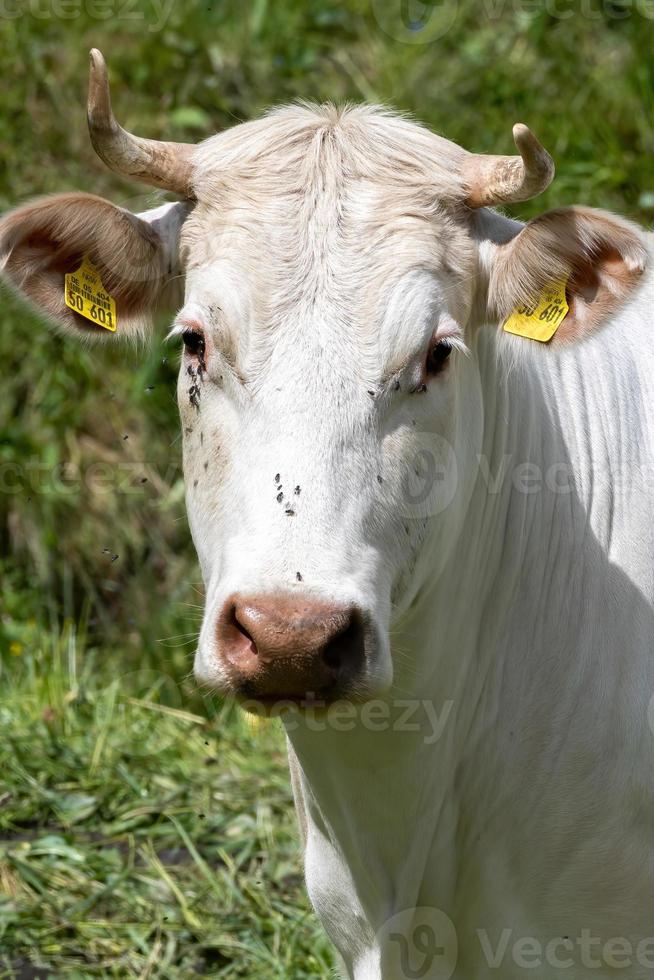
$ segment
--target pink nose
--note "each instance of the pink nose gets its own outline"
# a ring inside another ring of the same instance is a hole
[[[244,697],[270,699],[334,698],[345,692],[364,664],[364,627],[362,615],[357,608],[335,606],[307,597],[277,594],[257,596],[233,596],[225,604],[217,626],[218,647],[233,688]]]

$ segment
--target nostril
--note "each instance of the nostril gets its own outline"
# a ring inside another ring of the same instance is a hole
[[[233,606],[231,611],[230,624],[234,631],[241,634],[241,645],[245,639],[250,645],[250,652],[256,655],[258,654],[258,649],[255,641],[248,629],[239,618],[236,606]]]
[[[239,609],[235,603],[226,607],[218,622],[217,631],[218,641],[224,653],[226,661],[239,671],[247,673],[254,673],[259,670],[260,663],[258,647],[250,631],[242,621],[243,617],[239,615]]]
[[[322,655],[323,662],[332,670],[337,671],[340,669],[342,661],[341,637],[339,637],[329,642]]]
[[[363,655],[364,640],[362,623],[358,614],[353,612],[345,629],[333,636],[325,646],[322,652],[323,663],[332,671],[337,674],[348,673],[355,673],[360,666]]]

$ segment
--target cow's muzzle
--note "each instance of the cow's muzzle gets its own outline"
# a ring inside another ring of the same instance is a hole
[[[217,625],[217,650],[230,687],[239,697],[270,703],[283,700],[328,702],[355,694],[358,679],[364,670],[370,634],[365,615],[357,608],[332,605],[309,596],[273,594],[253,596],[233,595],[224,604]]]

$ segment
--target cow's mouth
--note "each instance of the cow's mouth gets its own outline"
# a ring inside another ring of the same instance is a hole
[[[282,717],[285,712],[296,711],[308,714],[314,714],[319,717],[333,705],[340,702],[357,702],[361,700],[354,690],[350,690],[344,685],[333,686],[321,692],[308,691],[304,693],[291,692],[267,693],[260,693],[254,684],[247,683],[238,686],[234,691],[234,696],[241,707],[250,713],[267,717]]]

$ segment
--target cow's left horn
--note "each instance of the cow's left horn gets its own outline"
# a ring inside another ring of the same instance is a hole
[[[462,174],[467,191],[466,203],[472,208],[529,200],[544,191],[552,181],[555,171],[554,162],[549,154],[526,125],[519,123],[513,127],[513,137],[520,156],[500,156],[477,154],[470,154],[465,161]]]
[[[88,105],[88,124],[92,143],[99,156],[114,171],[174,192],[187,198],[193,196],[191,182],[195,145],[152,140],[138,137],[124,130],[117,122],[112,111],[106,63],[100,51],[93,48],[90,53],[90,67]]]

